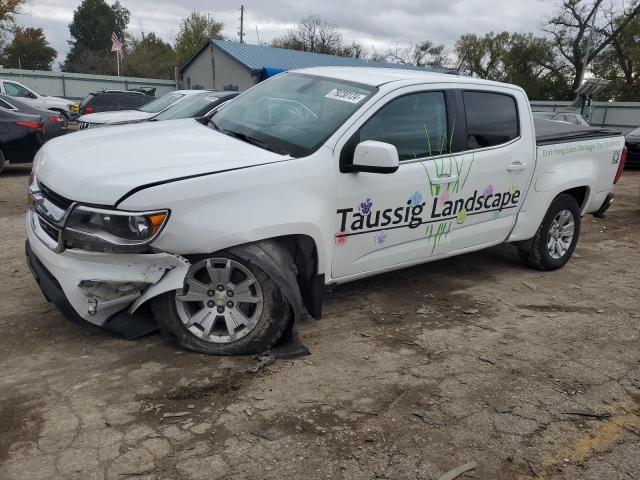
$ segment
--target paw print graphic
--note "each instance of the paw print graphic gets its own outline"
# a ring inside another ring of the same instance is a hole
[[[462,209],[458,214],[457,213],[456,220],[458,224],[462,224],[466,221],[468,214],[467,210],[466,209]]]
[[[364,215],[368,215],[370,212],[373,205],[373,203],[370,198],[367,198],[366,200],[360,203],[359,208],[360,212]]]
[[[379,231],[374,237],[374,243],[378,246],[383,245],[385,241],[387,236],[387,232],[383,231]]]
[[[420,205],[423,201],[423,196],[421,192],[417,191],[415,192],[414,192],[410,198],[410,205],[413,207]]]

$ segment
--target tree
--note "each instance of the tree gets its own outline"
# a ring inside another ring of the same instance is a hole
[[[207,15],[194,11],[190,15],[182,20],[178,34],[175,41],[175,47],[176,61],[177,65],[182,65],[206,43],[210,39],[223,39],[222,31],[224,27],[223,23],[215,20]]]
[[[457,56],[461,66],[480,78],[498,81],[503,81],[507,78],[503,62],[504,57],[508,49],[510,34],[507,32],[498,33],[490,32],[483,37],[480,37],[475,34],[464,34],[458,40],[455,47]]]
[[[0,30],[4,33],[13,33],[15,26],[15,15],[20,13],[20,7],[24,4],[26,0],[0,0]]]
[[[282,36],[274,39],[271,43],[272,47],[282,48],[358,58],[362,57],[364,53],[363,47],[359,44],[354,42],[349,46],[343,45],[343,37],[342,33],[335,25],[331,24],[317,15],[309,15],[301,20],[300,24],[290,30]]]
[[[522,87],[531,98],[540,100],[551,99],[563,99],[571,97],[567,65],[557,60],[552,43],[544,38],[536,37],[530,33],[489,32],[482,37],[472,34],[462,35],[456,43],[456,53],[462,69],[480,78],[513,83]]]
[[[83,0],[74,12],[73,20],[69,25],[70,34],[76,40],[68,54],[63,67],[64,70],[88,73],[113,73],[116,69],[114,55],[110,54],[112,33],[116,33],[120,39],[124,40],[130,16],[130,12],[117,1],[112,5],[107,4],[104,0]],[[92,61],[108,57],[112,57],[104,67]]]
[[[175,63],[175,53],[173,47],[159,38],[154,32],[143,34],[140,39],[132,37],[129,42],[129,51],[124,60],[128,75],[150,78],[158,78],[173,79],[175,75],[174,71]]]
[[[9,68],[20,68],[38,70],[51,70],[51,66],[57,55],[57,51],[50,46],[44,35],[42,28],[33,28],[29,27],[25,28],[17,27],[14,34],[12,41],[5,50],[5,65]]]
[[[592,71],[596,77],[610,80],[612,84],[607,88],[607,94],[612,98],[619,101],[640,101],[640,18],[635,18],[628,26],[599,56],[595,58],[592,64]]]
[[[430,66],[435,68],[446,69],[450,67],[450,59],[443,44],[437,45],[430,41],[426,40],[419,43],[414,46],[412,45],[406,48],[400,48],[397,44],[395,50],[390,50],[380,59],[393,63],[398,63],[406,65],[425,66]]]
[[[584,73],[593,60],[619,37],[627,27],[640,13],[640,0],[633,0],[628,8],[623,5],[622,11],[617,8],[618,2],[606,3],[602,0],[563,0],[562,5],[554,16],[548,19],[542,29],[550,35],[556,49],[573,70],[573,77],[571,85],[572,92],[578,88]]]

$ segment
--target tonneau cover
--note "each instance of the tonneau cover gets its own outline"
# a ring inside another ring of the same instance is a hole
[[[558,143],[564,143],[597,138],[617,136],[621,135],[620,132],[604,128],[587,126],[579,126],[568,123],[548,120],[544,119],[534,119],[534,125],[537,145],[544,145]]]

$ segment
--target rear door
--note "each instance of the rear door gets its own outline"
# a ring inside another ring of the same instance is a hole
[[[528,107],[524,103],[524,94],[514,91],[485,88],[459,91],[462,111],[460,115],[464,120],[465,138],[464,150],[455,156],[454,182],[440,192],[437,205],[432,208],[432,215],[446,225],[445,231],[449,231],[448,253],[504,241],[512,228],[530,182],[534,167],[535,145]]]

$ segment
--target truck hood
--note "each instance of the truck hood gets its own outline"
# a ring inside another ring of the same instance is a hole
[[[68,105],[75,103],[74,101],[65,99],[60,97],[47,96],[43,96],[44,102],[47,105],[58,106],[62,106],[66,107]]]
[[[38,181],[65,198],[80,202],[104,205],[114,205],[131,190],[145,185],[159,183],[189,177],[289,160],[291,157],[271,152],[218,132],[191,119],[148,122],[106,128],[92,129],[59,137],[46,143],[37,154],[34,164],[34,170]]]
[[[81,116],[78,120],[82,122],[102,124],[107,124],[143,120],[149,118],[155,114],[135,110],[124,110],[122,111],[115,111],[94,113]]]

